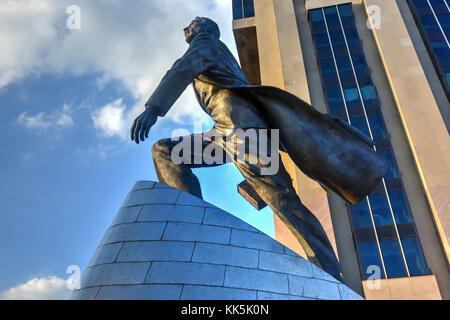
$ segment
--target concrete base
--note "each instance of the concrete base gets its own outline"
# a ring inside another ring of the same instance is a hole
[[[81,280],[81,288],[72,293],[71,299],[124,299],[197,300],[292,300],[313,299],[357,300],[362,298],[343,284],[275,240],[232,215],[196,197],[163,184],[147,181],[138,181],[131,190],[95,253]]]

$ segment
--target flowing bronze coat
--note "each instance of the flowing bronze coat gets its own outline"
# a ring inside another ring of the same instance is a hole
[[[271,128],[280,130],[281,143],[295,164],[307,175],[353,204],[358,202],[374,189],[388,169],[387,162],[374,150],[369,139],[359,132],[342,121],[321,113],[299,98],[281,89],[268,86],[253,86],[249,84],[239,65],[224,43],[210,33],[200,33],[194,38],[185,54],[177,60],[164,77],[146,104],[161,116],[165,115],[170,108],[189,84],[198,82],[230,90],[252,102],[255,107]],[[199,100],[206,113],[208,108]],[[198,98],[200,93],[196,92]]]

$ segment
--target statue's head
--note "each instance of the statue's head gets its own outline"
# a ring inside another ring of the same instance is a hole
[[[207,32],[211,33],[217,37],[218,38],[220,38],[220,31],[218,25],[212,20],[208,18],[204,17],[196,17],[184,30],[186,42],[189,43],[194,39],[196,35],[202,32]]]

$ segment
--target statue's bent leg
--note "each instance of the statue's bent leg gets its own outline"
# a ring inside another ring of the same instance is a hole
[[[292,180],[282,164],[279,153],[277,152],[279,167],[277,173],[270,175],[265,175],[260,171],[267,165],[262,164],[259,158],[256,164],[245,162],[234,161],[237,167],[258,194],[291,231],[299,241],[310,261],[339,280],[342,280],[341,275],[341,268],[327,235],[324,230],[319,221],[302,203],[295,190],[292,185]],[[270,139],[268,145],[270,147]]]
[[[209,167],[219,165],[224,163],[210,164],[204,163],[203,151],[214,142],[204,137],[210,132],[206,132],[201,134],[194,134],[182,137],[161,139],[152,146],[152,156],[155,168],[159,181],[168,185],[196,196],[202,199],[202,194],[200,184],[198,179],[192,171],[193,168]]]

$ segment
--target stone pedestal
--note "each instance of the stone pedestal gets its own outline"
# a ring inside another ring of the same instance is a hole
[[[71,299],[152,299],[171,300],[188,299],[220,300],[337,299],[361,299],[361,297],[329,275],[275,240],[232,215],[196,197],[163,184],[147,181],[138,181],[127,196],[114,220],[104,236],[82,278],[80,289],[73,292]]]

